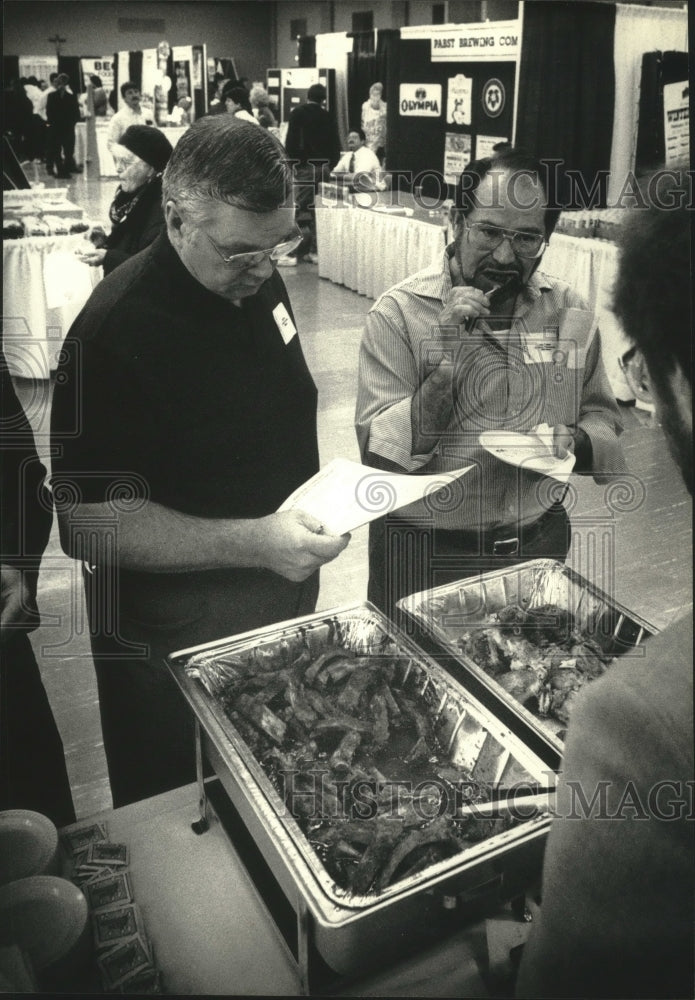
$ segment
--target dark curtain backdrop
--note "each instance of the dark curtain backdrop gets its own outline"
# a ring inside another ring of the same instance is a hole
[[[315,36],[311,35],[301,36],[298,43],[298,52],[299,60],[298,64],[300,67],[311,68],[316,66],[316,41]]]
[[[83,91],[82,82],[82,77],[80,63],[80,57],[70,56],[62,56],[58,55],[58,72],[67,74],[70,80],[70,86],[74,93],[79,93]]]
[[[589,190],[598,171],[609,171],[613,122],[615,84],[613,59],[615,20],[615,5],[578,1],[571,3],[553,1],[525,4],[521,59],[516,144],[541,158],[562,158],[567,168],[581,171]],[[599,203],[605,205],[605,185]]]
[[[14,79],[19,79],[19,57],[8,55],[3,57],[3,85],[6,86]]]
[[[376,64],[375,69],[375,82],[380,82],[384,85],[383,98],[387,103],[387,133],[385,163],[386,169],[394,167],[392,144],[389,137],[395,134],[395,125],[398,121],[398,89],[400,77],[400,68],[401,39],[399,29],[380,29],[377,33]]]
[[[359,127],[361,122],[361,112],[362,104],[368,99],[370,86],[377,81],[376,72],[376,58],[373,31],[349,33],[348,37],[352,37],[353,45],[352,50],[348,55],[347,81],[348,85],[348,121],[350,129]],[[341,141],[344,145],[346,137],[341,137]]]
[[[119,79],[118,68],[118,54],[114,52],[112,61],[113,73],[113,88],[110,93],[108,98],[108,102],[113,111],[116,112],[118,108],[118,100],[119,88],[122,81]]]

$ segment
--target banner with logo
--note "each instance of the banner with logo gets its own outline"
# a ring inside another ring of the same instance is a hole
[[[462,74],[458,74],[448,79],[447,104],[447,124],[454,124],[464,126],[470,126],[472,121],[472,115],[471,111],[472,99],[473,79]]]
[[[399,111],[401,116],[440,117],[442,109],[442,86],[438,84],[401,84],[399,92]]]
[[[101,79],[107,98],[113,89],[114,83],[114,74],[113,55],[97,58],[86,58],[82,57],[80,60],[80,66],[82,77],[82,90],[86,90],[91,75],[96,75]]]

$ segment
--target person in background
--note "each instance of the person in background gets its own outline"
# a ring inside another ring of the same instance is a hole
[[[40,562],[49,538],[52,521],[50,494],[44,485],[46,470],[39,460],[31,428],[14,388],[4,355],[0,351],[0,367],[2,418],[2,489],[0,495],[1,511],[2,555],[0,600],[0,810],[29,809],[45,815],[58,827],[74,822],[75,816],[61,738],[55,722],[29,637],[40,623],[36,597]]]
[[[249,100],[249,96],[248,92],[244,87],[237,85],[227,85],[223,91],[223,99],[226,111],[236,117],[240,120],[256,124],[259,124],[253,114],[253,110]]]
[[[347,151],[340,159],[331,173],[331,177],[336,177],[359,190],[385,190],[386,186],[385,182],[381,181],[379,175],[381,169],[379,160],[375,153],[365,145],[365,132],[360,128],[355,128],[350,131],[347,138]]]
[[[92,266],[103,266],[105,275],[152,243],[166,227],[161,203],[162,191],[162,175],[172,153],[172,146],[164,134],[154,127],[143,125],[132,125],[124,132],[119,144],[114,147],[113,156],[120,182],[109,211],[112,228],[110,233],[95,250],[77,253],[81,260]]]
[[[180,99],[172,110],[169,115],[169,121],[174,125],[178,127],[183,127],[191,124],[191,116],[192,100],[188,95]]]
[[[29,142],[27,151],[30,159],[38,163],[45,159],[46,115],[47,92],[41,89],[38,79],[34,76],[30,76],[24,85],[25,91],[32,103],[33,112],[28,136]]]
[[[377,81],[370,88],[368,100],[363,103],[361,124],[366,136],[366,144],[377,156],[382,163],[384,159],[386,147],[387,105],[382,99],[383,85]]]
[[[471,163],[460,176],[450,218],[454,238],[438,262],[385,292],[368,313],[359,359],[356,429],[363,462],[373,467],[414,474],[446,472],[473,466],[441,503],[435,495],[370,524],[368,598],[391,616],[399,598],[440,584],[545,556],[564,562],[570,546],[570,523],[563,500],[566,491],[552,476],[554,462],[575,453],[574,470],[604,482],[627,470],[617,436],[622,432],[618,410],[603,367],[600,340],[593,312],[570,287],[539,272],[539,265],[558,213],[551,207],[543,166],[522,152],[510,151]],[[531,432],[547,424],[549,434],[547,472],[509,465],[479,442],[481,431]]]
[[[91,74],[90,79],[92,87],[93,112],[95,117],[106,117],[108,113],[108,102],[106,92],[101,79],[97,74]]]
[[[31,100],[27,95],[22,80],[13,79],[3,87],[3,135],[6,135],[19,162],[29,162],[31,150],[31,133],[33,108]]]
[[[302,243],[294,253],[278,260],[278,266],[287,267],[297,265],[298,260],[306,260],[311,263],[318,263],[315,212],[315,197],[321,182],[328,179],[331,170],[340,157],[340,148],[336,122],[324,107],[327,97],[326,87],[318,83],[308,87],[307,102],[295,108],[290,114],[285,145],[289,157],[294,160],[295,200],[298,221],[305,233]]]
[[[52,424],[54,496],[57,502],[64,484],[78,500],[72,508],[58,506],[63,550],[89,565],[84,578],[109,778],[116,807],[195,780],[194,718],[164,662],[175,650],[306,614],[315,609],[319,566],[341,553],[350,538],[331,534],[313,517],[298,510],[276,513],[283,501],[319,469],[316,428],[317,392],[303,356],[286,289],[273,264],[299,241],[291,198],[291,169],[280,143],[263,128],[225,115],[201,117],[178,140],[162,179],[166,230],[151,246],[124,263],[99,284],[67,335],[53,399]]]
[[[83,167],[77,165],[74,158],[75,140],[75,125],[81,120],[77,97],[69,89],[69,77],[63,73],[59,73],[55,80],[56,89],[47,95],[46,110],[48,127],[47,146],[51,149],[46,159],[55,167],[55,176],[68,179],[72,173],[82,172]]]
[[[209,102],[208,113],[210,115],[224,113],[226,109],[223,98],[223,93],[224,89],[228,84],[232,85],[229,79],[219,73],[215,75],[215,86],[214,93]]]
[[[277,121],[270,107],[270,100],[266,90],[261,84],[255,84],[249,93],[249,100],[253,110],[254,115],[259,123],[266,128],[275,128],[277,125]]]
[[[693,809],[693,634],[691,610],[637,651],[611,666],[605,675],[580,692],[568,727],[556,808],[545,853],[541,906],[523,953],[517,984],[518,997],[692,998],[694,981],[693,932],[695,913],[695,817]],[[692,192],[686,168],[680,169],[678,182],[658,186],[661,204],[634,210],[623,236],[613,307],[632,346],[623,359],[624,367],[649,385],[667,444],[691,495],[693,491],[691,217]]]
[[[138,85],[130,81],[126,81],[119,89],[126,106],[116,112],[109,121],[107,133],[107,146],[112,155],[114,147],[118,144],[126,129],[132,125],[152,125],[151,116],[147,116],[141,109],[141,93]]]

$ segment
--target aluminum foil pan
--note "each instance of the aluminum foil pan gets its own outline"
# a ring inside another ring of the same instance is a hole
[[[560,759],[566,722],[541,714],[522,704],[493,678],[469,652],[462,649],[460,641],[480,630],[489,628],[492,620],[501,610],[515,604],[526,610],[550,604],[569,614],[580,631],[598,644],[607,658],[629,655],[642,656],[644,652],[640,645],[645,638],[657,632],[654,626],[630,612],[568,567],[554,560],[540,559],[416,593],[400,600],[397,605],[408,621],[434,639],[436,644],[456,666],[456,672],[464,684],[471,675],[491,697],[484,700],[495,711],[502,703],[508,711],[502,715],[506,721],[512,714],[520,723],[512,728],[523,737],[529,728]]]
[[[467,848],[413,876],[398,881],[376,894],[356,895],[337,885],[257,760],[225,712],[220,696],[225,685],[225,664],[231,658],[276,656],[279,666],[306,649],[314,658],[338,645],[359,653],[392,658],[398,654],[402,685],[435,715],[440,744],[446,747],[451,763],[468,769],[473,780],[507,788],[521,785],[548,788],[549,774],[545,764],[505,727],[500,721],[372,606],[366,603],[318,614],[172,654],[169,658],[169,666],[213,744],[215,769],[224,771],[234,798],[239,791],[252,803],[251,816],[256,815],[283,871],[280,880],[290,893],[298,880],[312,902],[323,909],[324,918],[334,920],[348,911],[357,912],[419,889],[430,889],[454,873],[469,871],[531,839],[544,838],[550,818],[543,813]],[[289,880],[285,869],[293,870]]]

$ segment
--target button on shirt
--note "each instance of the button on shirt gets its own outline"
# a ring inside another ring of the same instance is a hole
[[[479,445],[480,432],[498,429],[525,432],[541,423],[579,426],[588,435],[592,448],[591,472],[598,483],[627,470],[617,438],[623,430],[601,359],[600,339],[593,314],[567,285],[536,272],[518,297],[508,332],[492,331],[482,322],[464,340],[453,327],[444,342],[438,320],[452,287],[448,258],[454,249],[448,247],[442,261],[401,282],[380,297],[368,314],[360,352],[356,429],[363,461],[368,464],[370,451],[412,473],[435,473],[472,465],[473,469],[457,482],[445,503],[415,503],[398,511],[403,519],[434,518],[435,527],[453,530],[513,526],[535,522],[556,499],[555,480],[502,462]],[[444,350],[454,363],[456,389],[452,417],[429,454],[412,454],[411,407],[413,396]]]

